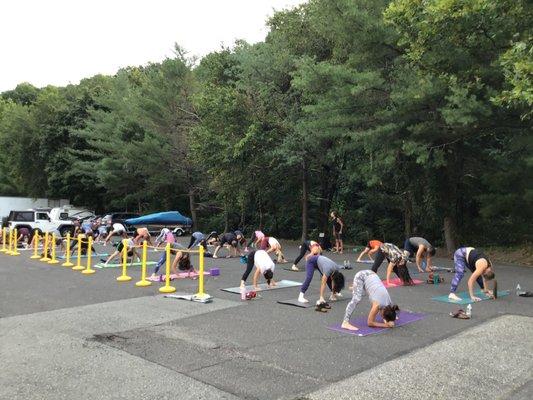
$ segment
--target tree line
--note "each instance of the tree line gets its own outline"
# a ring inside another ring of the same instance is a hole
[[[280,237],[296,238],[330,231],[328,213],[337,209],[345,222],[349,239],[360,243],[373,238],[401,242],[406,235],[422,235],[451,250],[459,244],[518,244],[532,239],[532,123],[533,87],[532,4],[525,0],[313,0],[296,8],[276,12],[268,21],[269,33],[264,41],[253,45],[240,41],[195,61],[176,44],[175,55],[159,63],[121,69],[115,76],[96,75],[71,86],[36,88],[26,82],[0,95],[0,195],[65,197],[101,212],[113,209],[145,212],[174,209],[190,213],[198,229],[262,228]]]

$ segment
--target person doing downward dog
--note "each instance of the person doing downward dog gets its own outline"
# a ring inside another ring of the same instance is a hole
[[[122,233],[122,238],[126,240],[127,256],[133,260],[134,255],[138,261],[142,261],[135,249],[135,244],[132,238],[128,238],[127,234],[124,230]],[[114,258],[122,256],[124,246],[124,242],[122,239],[117,245],[116,250],[106,259],[108,260],[100,259],[105,263],[106,267]]]
[[[111,228],[109,233],[106,238],[104,242],[104,246],[108,244],[112,236],[117,235],[117,236],[121,236],[126,232],[126,228],[122,224],[118,223],[114,223]]]
[[[318,247],[318,251],[314,254],[317,254],[321,252],[321,251],[319,243],[314,241],[306,240],[299,246],[300,252],[296,259],[291,267],[291,269],[295,271],[299,271],[298,267],[297,265],[306,254],[307,252],[311,252],[312,253],[311,249],[315,247]]]
[[[325,286],[328,286],[332,293],[329,300],[336,300],[336,297],[341,295],[340,293],[344,286],[344,276],[340,271],[340,267],[332,260],[324,256],[318,255],[312,255],[307,257],[306,268],[306,279],[302,285],[298,301],[306,304],[308,301],[304,296],[312,280],[316,268],[322,276],[320,290],[320,296],[317,304],[325,303],[324,296]]]
[[[273,275],[275,267],[274,263],[266,251],[262,250],[252,250],[247,256],[247,268],[242,276],[240,286],[243,287],[245,286],[247,278],[252,271],[254,266],[256,267],[252,282],[253,282],[253,286],[256,290],[260,288],[257,283],[260,274],[262,274],[266,280],[269,287],[277,284],[273,279]]]
[[[435,255],[436,250],[429,242],[429,241],[421,237],[412,237],[405,240],[404,245],[404,249],[409,253],[409,257],[416,256],[415,261],[419,272],[425,272],[421,267],[424,255],[426,259],[426,268],[428,271],[431,270],[431,257]]]
[[[277,239],[273,237],[268,237],[264,236],[259,246],[261,250],[266,250],[268,254],[269,253],[273,252],[276,254],[278,263],[286,263],[287,261],[284,257],[282,250],[281,245]]]
[[[216,231],[212,231],[209,235],[202,234],[204,233],[197,231],[193,233],[192,232],[191,238],[189,244],[187,248],[189,249],[198,246],[202,245],[206,251],[207,249],[207,245],[212,239],[216,239],[217,235]]]
[[[167,228],[163,228],[158,236],[155,241],[155,247],[159,248],[161,245],[165,244],[170,243],[171,245],[176,242],[176,240],[172,232]]]
[[[218,258],[217,254],[222,247],[226,247],[228,249],[228,253],[227,258],[229,258],[233,255],[236,256],[238,251],[238,243],[243,238],[238,236],[233,232],[229,232],[224,234],[220,237],[219,242],[213,253],[213,258]]]
[[[350,319],[357,305],[361,300],[364,294],[367,294],[371,303],[371,308],[368,317],[367,323],[369,327],[376,327],[391,328],[395,326],[396,315],[399,308],[397,305],[393,305],[389,293],[376,273],[370,270],[363,270],[356,273],[353,282],[353,296],[346,308],[345,315],[341,327],[345,329],[355,331],[360,329],[350,323]],[[377,322],[376,317],[380,313],[385,322]]]
[[[476,281],[484,293],[493,298],[494,296],[493,292],[487,289],[486,281],[493,280],[495,276],[491,261],[483,253],[472,247],[462,247],[455,251],[454,256],[455,274],[451,284],[451,290],[449,295],[449,299],[457,301],[461,300],[461,298],[455,294],[458,286],[465,273],[465,269],[468,268],[472,273],[468,281],[468,289],[470,296],[473,301],[480,301],[481,299],[475,296],[473,288],[475,280]]]
[[[360,253],[356,261],[361,262],[362,261],[362,257],[366,254],[370,261],[374,261],[372,257],[372,254],[376,253],[379,249],[379,247],[383,244],[381,241],[377,240],[370,240],[366,245],[364,250]]]
[[[386,277],[387,284],[390,284],[390,276],[393,271],[397,275],[404,285],[412,285],[413,283],[406,265],[407,265],[408,257],[406,252],[402,252],[398,247],[391,243],[384,243],[378,248],[372,269],[376,274],[378,270],[385,258],[388,262]]]
[[[265,235],[262,231],[258,230],[256,230],[252,235],[252,236],[248,243],[247,242],[247,247],[251,247],[258,248],[258,247],[261,242],[261,241],[265,236]]]
[[[151,236],[147,228],[143,227],[144,228],[137,228],[136,233],[134,239],[135,244],[139,244],[145,242],[143,241],[147,241],[149,245],[152,245]]]

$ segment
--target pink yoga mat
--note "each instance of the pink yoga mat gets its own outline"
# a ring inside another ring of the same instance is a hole
[[[400,311],[398,315],[399,318],[396,321],[396,326],[393,328],[372,328],[367,326],[367,317],[365,316],[349,321],[360,329],[356,331],[351,331],[341,328],[341,324],[337,324],[327,327],[327,329],[334,331],[343,333],[355,336],[365,336],[373,334],[380,333],[386,331],[393,331],[399,327],[405,325],[421,320],[425,318],[425,314],[418,313],[414,313],[407,311]],[[380,322],[383,322],[382,318],[379,315],[376,319]]]
[[[178,274],[171,274],[170,276],[170,280],[186,278],[192,278],[197,277],[200,275],[198,273],[194,273],[189,275],[187,272],[182,272]],[[150,277],[146,279],[152,281],[157,282],[164,282],[166,278],[166,275],[159,275],[154,278]],[[204,276],[209,276],[210,274],[209,272],[205,271],[204,272]]]
[[[382,281],[385,287],[387,288],[391,288],[395,287],[404,286],[399,278],[395,278],[390,281],[391,283],[388,285],[385,280]],[[419,285],[423,283],[425,283],[421,280],[417,279],[413,279],[413,284],[415,285]]]

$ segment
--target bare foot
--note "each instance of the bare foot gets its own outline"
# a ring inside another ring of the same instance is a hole
[[[352,331],[356,331],[360,329],[359,328],[353,325],[346,321],[345,321],[341,324],[341,328]]]
[[[454,293],[450,293],[448,297],[450,300],[455,301],[461,301],[461,298]]]

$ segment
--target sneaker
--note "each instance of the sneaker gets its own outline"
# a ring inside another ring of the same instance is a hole
[[[295,271],[299,271],[298,267],[295,265],[294,264],[291,268],[291,270]]]

